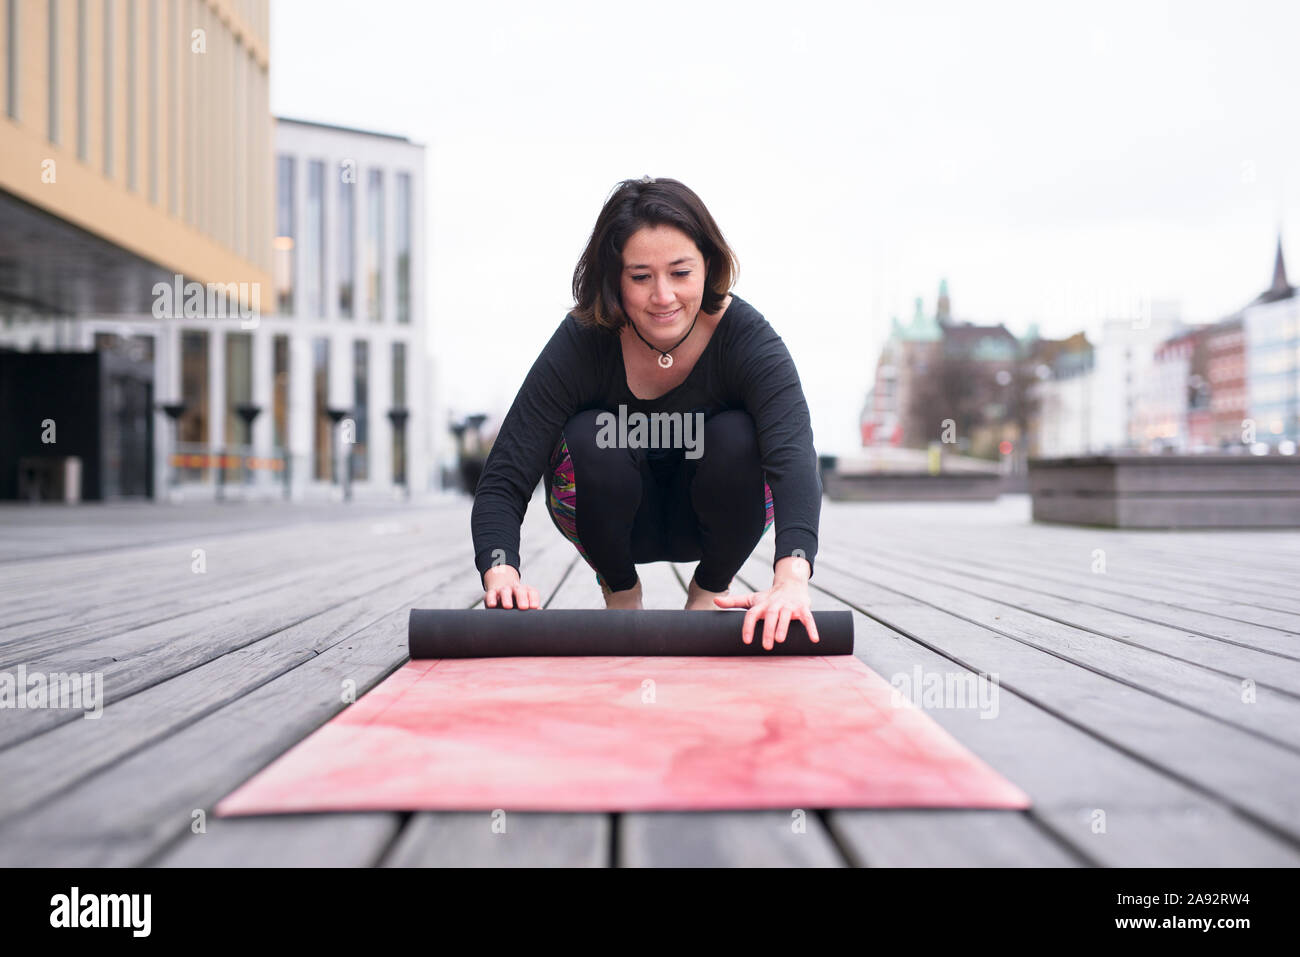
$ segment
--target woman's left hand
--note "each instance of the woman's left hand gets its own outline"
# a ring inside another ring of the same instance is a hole
[[[715,597],[715,603],[722,608],[748,608],[743,625],[742,640],[747,644],[752,643],[755,626],[760,617],[764,622],[762,642],[764,650],[772,650],[776,642],[784,642],[790,621],[796,619],[802,622],[811,640],[819,643],[819,638],[811,610],[807,582],[812,568],[803,558],[788,557],[777,562],[772,587],[767,590],[747,595]]]

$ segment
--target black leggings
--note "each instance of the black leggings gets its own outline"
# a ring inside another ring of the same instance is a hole
[[[596,572],[598,582],[612,591],[628,590],[637,584],[636,563],[700,561],[694,579],[704,591],[725,591],[773,520],[772,497],[761,466],[754,420],[743,409],[721,412],[704,422],[700,457],[691,460],[678,449],[664,467],[656,467],[649,458],[658,452],[641,448],[601,448],[597,442],[599,410],[586,410],[569,419],[554,450],[545,477],[548,508],[554,523]]]

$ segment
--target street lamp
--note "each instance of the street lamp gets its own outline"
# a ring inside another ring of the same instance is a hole
[[[405,425],[409,415],[409,410],[402,407],[397,407],[389,410],[387,414],[398,440],[398,446],[401,451],[400,473],[395,474],[394,478],[403,489],[405,499],[410,500],[410,487],[407,478],[407,450],[405,430]]]
[[[245,423],[245,437],[246,453],[242,456],[244,479],[244,484],[248,485],[250,474],[248,459],[252,449],[253,439],[253,423],[261,411],[260,406],[250,403],[240,403],[235,406],[235,411]]]
[[[337,440],[337,428],[340,422],[349,415],[350,410],[330,407],[324,411],[332,423],[331,437]],[[331,454],[331,466],[332,485],[338,485],[338,452],[336,447]],[[343,491],[343,497],[345,501],[350,500],[351,494],[350,482],[347,481],[350,471],[350,457],[349,460],[349,468],[345,473],[345,479]]]
[[[168,418],[172,424],[172,446],[171,467],[169,471],[169,490],[173,490],[179,485],[178,476],[179,468],[174,459],[178,455],[179,435],[179,419],[184,413],[187,407],[184,402],[174,402],[170,403],[161,403],[157,406]]]

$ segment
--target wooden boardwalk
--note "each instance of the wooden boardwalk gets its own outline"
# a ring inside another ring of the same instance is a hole
[[[0,508],[0,672],[102,672],[105,708],[97,721],[71,709],[0,709],[0,865],[218,865],[1295,866],[1300,859],[1300,532],[1139,532],[1033,524],[1023,494],[992,503],[824,504],[814,607],[854,611],[858,657],[884,677],[984,673],[997,679],[997,709],[925,707],[934,720],[1033,798],[1030,811],[807,809],[805,831],[796,833],[788,811],[720,813],[511,814],[505,836],[481,813],[365,813],[217,819],[213,804],[341,709],[345,681],[363,693],[403,664],[410,607],[473,607],[482,597],[471,553],[468,500],[425,506],[146,505]],[[524,526],[524,572],[552,607],[600,607],[594,576],[551,525],[538,497]],[[691,567],[642,566],[648,607],[680,607]],[[771,532],[738,577],[738,589],[770,584]]]

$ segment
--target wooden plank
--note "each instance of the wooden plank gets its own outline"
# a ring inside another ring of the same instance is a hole
[[[104,704],[111,704],[240,649],[253,646],[310,617],[346,603],[362,599],[389,583],[395,576],[416,574],[434,567],[426,556],[426,565],[409,565],[401,571],[360,560],[345,566],[346,572],[315,583],[309,589],[256,596],[218,614],[203,610],[164,623],[98,639],[69,650],[66,654],[48,653],[28,666],[49,673],[85,673],[102,675]],[[83,721],[82,712],[70,709],[47,708],[16,710],[0,729],[0,747],[6,747],[63,724]]]
[[[515,811],[503,807],[496,819],[483,812],[416,812],[383,864],[390,866],[609,866],[612,825],[608,813],[559,814]],[[592,607],[593,598],[603,608],[603,601],[593,573],[568,542],[551,527],[548,543],[553,549],[545,561],[528,565],[523,581],[539,588],[543,599],[543,610],[523,613],[544,615],[547,608]],[[499,831],[504,820],[505,832]]]
[[[1043,841],[1014,853],[1049,865],[1062,854],[1111,866],[1246,866],[1264,862],[1280,867],[1300,862],[1300,853],[1223,806],[1103,741],[1007,685],[1003,675],[996,718],[987,718],[974,707],[923,706],[923,710],[979,757],[1029,793],[1035,805],[1028,813],[1048,825]],[[958,619],[914,635],[888,620],[916,603],[891,594],[885,599],[819,561],[814,578],[814,610],[824,607],[851,607],[854,616],[855,656],[892,683],[922,675],[964,676],[975,673],[931,641],[964,626]],[[854,823],[841,832],[857,857],[868,863],[892,857],[872,842],[871,834],[888,825],[890,810],[833,810],[829,816],[833,829],[842,817]],[[919,866],[946,866],[953,859],[947,836],[939,830],[911,844],[911,860]],[[1024,840],[1020,830],[1000,840],[994,823],[982,858],[994,861],[1007,854],[1001,843]],[[762,577],[768,560],[757,556],[740,573]],[[1208,832],[1179,811],[1193,809],[1215,824]],[[1095,831],[1098,810],[1107,813],[1105,833]],[[885,823],[866,829],[865,823],[881,814]],[[999,811],[969,811],[969,815],[1003,814]]]
[[[815,808],[763,811],[623,813],[618,816],[619,867],[717,867],[730,866],[839,867],[845,862]],[[679,564],[659,563],[637,566],[645,597],[655,596],[653,605],[647,602],[646,607],[681,608],[685,604],[686,585],[694,574],[695,563]],[[738,581],[733,584],[732,594],[747,593],[747,587]]]
[[[144,747],[40,805],[0,824],[0,864],[133,865],[150,858],[164,847],[179,854],[178,838],[188,835],[193,810],[207,808],[341,709],[340,690],[345,680],[354,681],[359,696],[387,676],[404,660],[408,608],[404,607],[379,618],[346,641],[337,642],[306,661],[154,744]],[[468,607],[482,595],[478,574],[469,561],[465,571],[413,602],[418,607]]]
[[[298,564],[304,564],[302,555],[315,556],[306,567],[318,569],[325,576],[344,582],[350,587],[364,576],[384,576],[394,557],[405,560],[414,557],[428,558],[434,551],[417,539],[407,543],[398,551],[394,547],[374,553],[348,547],[343,541],[327,545],[304,533],[296,542]],[[161,641],[171,649],[176,646],[168,637],[179,632],[185,633],[196,624],[202,626],[205,615],[211,617],[210,610],[204,609],[182,618],[173,619],[159,626],[129,630],[124,634],[99,634],[95,641],[70,645],[75,650],[62,656],[41,658],[38,664],[66,666],[86,671],[111,662],[119,662],[138,654],[141,646],[149,649],[151,641]],[[286,602],[293,593],[282,592],[277,595],[261,596],[240,606],[248,631],[265,630],[266,622],[282,621],[286,625],[292,622],[296,607]],[[32,656],[43,655],[51,649],[65,650],[59,635],[26,644],[24,657],[30,665]],[[304,600],[304,608],[310,608],[322,602],[337,602],[338,596],[318,587],[309,577],[306,581],[308,593],[324,591],[323,598],[310,594]],[[269,605],[270,613],[265,620],[259,617]]]
[[[1180,542],[1190,548],[1211,549],[1213,554],[1234,566],[1277,571],[1279,562],[1286,561],[1291,568],[1300,565],[1300,535],[1288,530],[1137,530],[1081,527],[1032,522],[1030,501],[1024,494],[1005,494],[990,503],[823,503],[823,527],[828,530],[842,524],[873,537],[895,534],[908,541],[916,535],[953,534],[958,540],[975,540],[985,533],[997,533],[986,541],[992,546],[1006,537],[1022,537],[1028,545],[1047,551],[1101,535],[1114,542]]]
[[[144,545],[184,541],[196,536],[238,535],[295,525],[354,521],[361,517],[378,521],[413,508],[453,513],[464,505],[460,497],[429,498],[415,504],[354,501],[350,503],[218,502],[191,501],[182,504],[118,502],[87,503],[74,507],[56,504],[0,503],[0,523],[8,532],[0,542],[0,564],[16,563],[26,565],[35,559],[75,558]]]
[[[1098,609],[1247,647],[1282,655],[1294,655],[1300,627],[1300,616],[1278,611],[1266,611],[1239,601],[1216,600],[1175,593],[1146,581],[1112,575],[1095,575],[1082,568],[1073,574],[1037,571],[1030,567],[997,568],[992,558],[963,566],[960,560],[947,562],[927,555],[924,549],[902,553],[895,544],[890,546],[850,549],[843,557],[846,561],[881,564],[881,555],[893,553],[892,561],[910,561],[932,568],[939,564],[966,568],[965,576],[977,587],[981,580],[1021,585],[1090,610]]]
[[[847,865],[816,810],[810,809],[713,812],[663,812],[619,815],[619,867],[841,867]]]
[[[908,572],[1006,605],[1012,617],[996,616],[1001,622],[1012,621],[1017,614],[1051,620],[1045,627],[1060,625],[1093,633],[1119,645],[1141,647],[1176,660],[1213,670],[1238,682],[1247,675],[1260,686],[1285,693],[1291,701],[1300,696],[1300,659],[1268,652],[1219,638],[1209,638],[1105,609],[1074,602],[1059,594],[1046,593],[1022,582],[1027,576],[1008,572],[1004,575],[971,575],[954,569],[955,561],[933,562],[910,554],[904,555],[891,551],[885,560],[889,568]],[[840,561],[838,549],[834,555],[838,565],[875,568],[878,561],[854,548],[852,561]],[[1005,577],[1015,583],[1002,584]]]
[[[1290,597],[1292,577],[1283,572],[1268,576],[1259,571],[1235,574],[1223,558],[1197,563],[1197,552],[1213,554],[1214,545],[1187,541],[1180,535],[1157,554],[1140,555],[1101,529],[1072,543],[1057,543],[1045,548],[1046,543],[1010,533],[993,541],[964,538],[958,535],[937,536],[932,532],[890,537],[881,543],[885,547],[938,560],[951,559],[973,567],[1022,570],[1042,576],[1044,580],[1076,584],[1081,579],[1101,588],[1109,582],[1140,582],[1144,590],[1142,597],[1153,596],[1175,604],[1191,599],[1222,614],[1224,605],[1244,621],[1294,629],[1300,621],[1300,601]],[[1105,573],[1092,572],[1100,550],[1105,560]],[[1273,604],[1282,606],[1281,613],[1261,615],[1259,610]]]
[[[409,544],[419,534],[416,522],[409,518],[404,525],[395,521],[321,524],[290,534],[286,528],[242,536],[197,537],[162,547],[97,554],[79,562],[76,571],[42,569],[33,582],[21,584],[9,578],[9,587],[18,590],[18,595],[0,604],[0,614],[7,623],[5,641],[52,627],[104,620],[124,610],[161,615],[169,604],[192,598],[205,599],[216,587],[257,585],[273,578],[300,578],[311,569],[303,567],[301,542],[309,536],[322,558],[341,553],[344,548],[382,553],[385,548]],[[204,548],[205,570],[201,575],[193,571],[195,548]],[[143,605],[138,601],[142,592],[158,596],[158,602]],[[30,627],[15,628],[19,618]]]
[[[935,817],[935,809],[882,808],[878,809],[827,809],[822,813],[831,834],[849,860],[864,866],[890,866],[889,845],[876,839],[880,831],[888,831],[898,821],[930,822],[931,828],[912,826],[913,843],[909,859],[919,866],[956,866],[966,862],[988,867],[998,860],[1008,866],[1066,866],[1079,861],[1060,841],[1027,824],[1021,812],[979,810],[945,810],[942,817]],[[735,593],[771,586],[771,557],[755,557],[745,564],[736,583]],[[899,637],[855,612],[855,656],[872,666],[861,650],[868,640],[896,642]],[[816,588],[810,590],[815,615],[818,610],[850,610],[849,606]]]
[[[420,840],[405,829],[414,816],[406,813],[341,813],[209,819],[221,824],[216,840],[191,841],[183,834],[174,847],[165,850],[159,863],[164,866],[341,866],[372,865],[385,861],[401,835],[405,854],[420,848]],[[565,576],[564,550],[554,539],[553,530],[543,528],[533,515],[526,516],[521,536],[521,547],[533,560],[525,568],[538,572],[524,579],[539,588],[544,596]],[[456,554],[459,549],[447,542],[449,553]],[[210,825],[207,837],[215,833]]]
[[[1253,605],[1241,601],[1209,600],[1193,601],[1201,608],[1184,611],[1188,597],[1183,593],[1163,591],[1157,583],[1121,581],[1110,575],[1092,575],[1088,567],[1080,567],[1076,573],[1055,576],[1056,583],[1068,586],[1070,598],[1084,604],[1094,604],[1140,618],[1286,654],[1293,646],[1294,616],[1272,612],[1274,621],[1263,624],[1248,620],[1260,616]],[[875,529],[857,539],[873,543],[879,540],[885,548],[901,548],[910,535],[906,530],[891,528],[885,531]],[[918,538],[912,553],[924,554],[928,551],[937,559],[950,549],[960,556],[968,549],[934,541],[930,548],[926,539]],[[983,555],[971,558],[971,563],[979,562],[980,571],[997,567],[1001,553],[991,544]],[[1027,579],[1036,574],[1031,568],[1012,567],[1017,579]],[[954,530],[945,540],[951,544],[963,536]],[[1014,560],[1023,566],[1029,564],[1024,557]],[[1091,547],[1097,547],[1104,539],[1096,538]]]
[[[25,782],[22,787],[0,790],[0,820],[57,795],[60,791],[237,701],[241,696],[299,666],[336,644],[350,640],[378,617],[399,612],[428,591],[429,581],[451,583],[463,572],[463,562],[444,563],[440,570],[408,569],[390,585],[297,622],[284,629],[108,705],[100,720],[72,720],[0,751],[0,779]]]
[[[835,810],[828,815],[830,829],[843,844],[852,848],[865,867],[1066,867],[1085,866],[1092,863],[1036,822],[1032,812],[1005,810],[970,810],[897,808],[874,810]]]
[[[236,576],[232,584],[219,563],[223,557],[214,559],[209,572],[196,575],[189,570],[189,553],[175,555],[167,574],[160,571],[148,587],[124,587],[123,596],[104,606],[85,608],[74,593],[65,599],[73,608],[51,628],[50,619],[10,631],[0,649],[0,668],[56,656],[68,659],[76,648],[92,652],[99,640],[185,619],[186,626],[197,616],[211,616],[215,609],[260,599],[273,602],[287,594],[314,591],[320,579],[346,580],[371,569],[428,557],[427,544],[409,540],[366,551],[340,541],[329,543],[312,540],[308,544],[316,558],[309,564],[302,563],[302,543],[278,556],[280,572],[273,571],[275,566]],[[158,600],[141,601],[143,594]],[[100,575],[112,576],[108,569]]]
[[[609,867],[610,845],[610,819],[606,814],[560,814],[515,812],[499,809],[493,812],[416,813],[381,864],[389,867]]]
[[[186,832],[152,859],[145,862],[148,866],[171,867],[350,867],[373,866],[399,833],[405,815],[395,813],[333,814],[221,818],[208,816],[203,834]]]
[[[1100,583],[1104,577],[1158,583],[1173,602],[1186,595],[1243,602],[1251,609],[1265,609],[1300,616],[1300,597],[1290,597],[1290,583],[1284,573],[1272,579],[1257,572],[1235,571],[1225,558],[1197,561],[1194,543],[1170,542],[1162,553],[1141,552],[1117,541],[1093,538],[1088,542],[1069,546],[1048,548],[1009,536],[996,542],[966,542],[949,537],[939,540],[910,539],[906,542],[889,541],[888,549],[938,562],[946,561],[976,571],[987,569],[1003,572],[1022,571],[1046,582],[1073,584],[1082,576],[1093,583]],[[1105,561],[1105,572],[1092,572],[1099,550]]]
[[[923,673],[964,675],[971,672],[1000,676],[998,717],[985,720],[971,708],[928,708],[927,713],[993,767],[1005,773],[1035,800],[1035,813],[1052,824],[1060,838],[1108,866],[1240,866],[1264,861],[1294,863],[1300,860],[1289,826],[1288,792],[1278,789],[1287,774],[1271,762],[1280,749],[1253,741],[1246,733],[1213,725],[1205,719],[951,615],[907,595],[838,571],[820,557],[813,584],[820,592],[829,589],[860,612],[858,656],[888,680]],[[1169,833],[1185,823],[1172,815],[1159,835],[1119,826],[1136,812],[1185,807],[1205,808],[1222,822],[1212,833],[1185,827],[1181,843]],[[1088,816],[1099,809],[1110,815],[1110,835],[1121,829],[1126,837],[1118,842],[1092,833]],[[1242,738],[1254,762],[1250,774],[1240,772],[1251,760],[1220,752],[1225,736],[1236,746]],[[1152,856],[1156,847],[1182,854]]]
[[[1300,758],[1300,699],[1292,693],[1270,694],[1259,692],[1254,700],[1243,701],[1243,679],[1255,680],[1259,688],[1282,689],[1300,679],[1300,664],[1201,638],[1194,654],[1216,664],[1208,665],[1173,653],[1179,646],[1178,639],[1165,636],[1163,649],[1153,651],[1138,641],[1118,641],[1108,635],[1047,618],[998,599],[994,588],[985,582],[975,589],[958,575],[928,567],[913,569],[895,562],[878,562],[853,549],[860,572],[877,585],[909,594],[958,618],[980,624],[1013,640],[1044,651],[1089,670],[1292,751]],[[1253,656],[1248,670],[1234,670],[1248,656]],[[1182,640],[1188,648],[1199,639],[1187,635]],[[840,550],[831,548],[827,554],[833,558]]]

